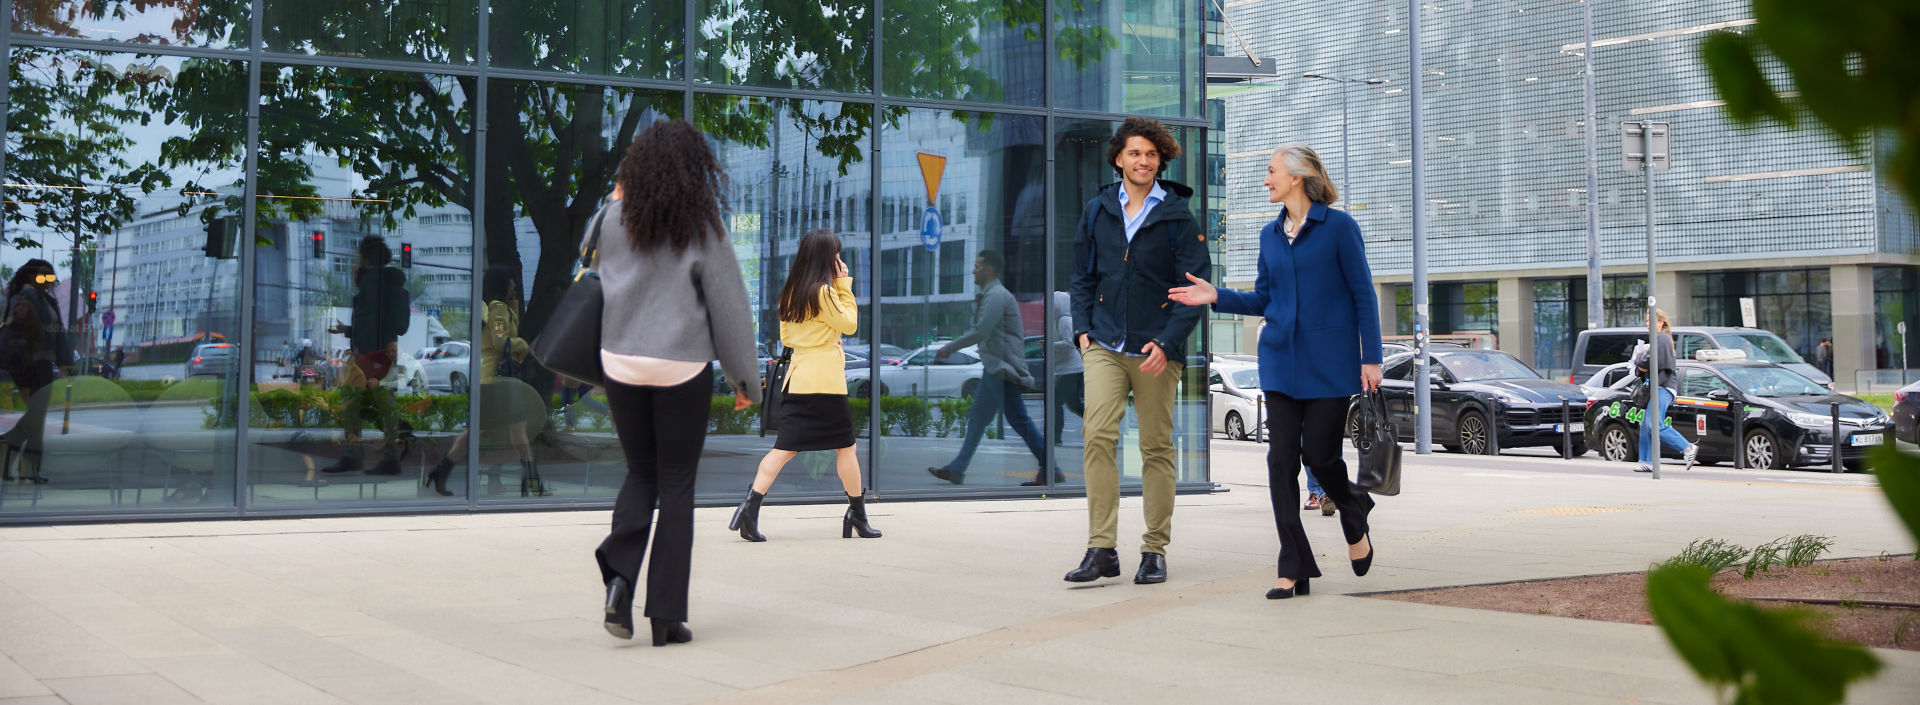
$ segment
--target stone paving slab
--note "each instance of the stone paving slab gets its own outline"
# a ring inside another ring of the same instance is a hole
[[[1355,593],[1638,570],[1704,535],[1751,545],[1791,533],[1830,535],[1838,557],[1914,551],[1868,476],[1699,469],[1655,482],[1618,464],[1530,456],[1409,456],[1405,495],[1380,499],[1373,526],[1380,557],[1366,579],[1350,575],[1336,519],[1303,515],[1324,575],[1305,599],[1265,601],[1277,548],[1260,445],[1214,441],[1213,470],[1222,492],[1178,499],[1168,584],[1136,587],[1126,577],[1075,587],[1059,580],[1084,551],[1084,499],[872,503],[883,540],[840,540],[838,506],[768,505],[762,522],[771,542],[749,545],[723,529],[730,509],[698,510],[690,644],[663,649],[609,638],[598,626],[601,593],[591,555],[609,520],[606,511],[3,528],[0,540],[0,703],[553,703],[1038,703],[1613,702],[1712,703],[1653,627],[1364,599]],[[1852,703],[1907,703],[1920,688],[1920,653],[1880,650],[1887,672],[1853,691]],[[1120,535],[1124,571],[1138,560],[1141,500],[1123,499]]]

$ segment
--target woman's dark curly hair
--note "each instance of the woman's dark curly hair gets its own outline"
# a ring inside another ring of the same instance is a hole
[[[1180,146],[1168,130],[1157,120],[1143,117],[1129,117],[1118,128],[1110,140],[1106,156],[1106,164],[1124,177],[1124,174],[1116,162],[1131,137],[1142,137],[1152,142],[1159,153],[1160,160],[1159,169],[1156,175],[1164,173],[1172,160],[1178,157],[1181,151]]]
[[[667,243],[678,253],[704,237],[724,238],[727,233],[720,212],[726,205],[723,189],[727,178],[704,134],[684,120],[655,122],[634,139],[626,151],[617,177],[623,192],[622,222],[635,249],[651,249]]]

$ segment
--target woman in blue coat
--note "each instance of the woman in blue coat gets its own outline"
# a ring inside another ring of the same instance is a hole
[[[1328,208],[1339,196],[1318,155],[1297,142],[1280,147],[1271,159],[1264,183],[1272,203],[1283,204],[1278,218],[1261,230],[1257,281],[1253,292],[1219,290],[1189,272],[1190,286],[1170,289],[1169,298],[1184,305],[1212,305],[1217,313],[1265,316],[1258,351],[1261,384],[1266,396],[1272,438],[1268,458],[1271,499],[1281,545],[1276,585],[1266,596],[1276,600],[1309,593],[1309,579],[1320,575],[1297,509],[1301,459],[1338,508],[1354,574],[1365,575],[1373,558],[1368,519],[1374,503],[1369,495],[1349,482],[1341,447],[1350,397],[1380,387],[1381,338],[1376,299],[1360,231],[1348,213]]]

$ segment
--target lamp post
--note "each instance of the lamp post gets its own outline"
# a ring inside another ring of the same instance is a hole
[[[1342,179],[1341,190],[1348,205],[1347,210],[1351,211],[1353,202],[1350,189],[1350,180],[1353,169],[1350,162],[1348,147],[1348,93],[1347,86],[1351,84],[1376,85],[1387,83],[1387,79],[1373,78],[1351,78],[1315,73],[1306,73],[1303,78],[1334,81],[1342,84],[1340,88],[1342,120]]]

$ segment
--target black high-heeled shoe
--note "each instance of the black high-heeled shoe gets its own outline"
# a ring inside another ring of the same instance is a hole
[[[767,538],[756,529],[762,502],[766,495],[750,489],[748,495],[737,508],[728,525],[729,530],[736,530],[744,540],[751,542],[764,542]]]
[[[650,619],[653,638],[653,645],[657,647],[664,646],[670,643],[686,643],[691,641],[693,635],[683,622],[658,619]]]
[[[865,510],[863,497],[855,495],[848,495],[849,506],[843,518],[843,538],[852,538],[856,533],[862,538],[880,538],[883,534],[878,530],[873,528],[869,522]]]
[[[1376,552],[1376,547],[1371,543],[1370,533],[1363,535],[1363,540],[1367,541],[1369,545],[1368,555],[1360,559],[1350,559],[1355,576],[1365,576],[1370,569],[1371,563]]]
[[[1297,579],[1294,586],[1290,588],[1272,588],[1266,594],[1266,599],[1288,599],[1297,595],[1305,596],[1310,594],[1310,578]]]
[[[444,459],[422,480],[423,487],[431,487],[439,496],[453,496],[452,492],[446,488],[446,483],[454,464]]]
[[[616,576],[607,583],[604,626],[609,634],[622,639],[631,639],[633,634],[632,613],[632,587],[623,576]]]

